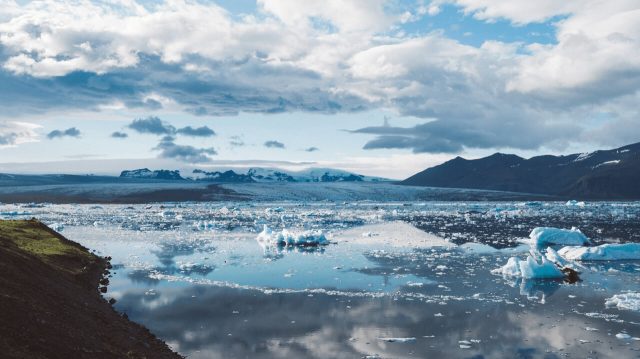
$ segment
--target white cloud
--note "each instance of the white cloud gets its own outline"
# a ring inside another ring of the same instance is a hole
[[[13,147],[25,143],[38,141],[38,135],[36,131],[38,129],[42,127],[35,124],[23,122],[5,121],[4,122],[0,121],[0,148]]]
[[[307,30],[318,26],[322,27],[322,23],[314,25],[313,20],[321,19],[327,22],[331,26],[344,33],[373,33],[386,30],[392,24],[393,20],[384,10],[385,0],[327,0],[319,2],[314,2],[294,0],[258,0],[258,5],[266,12],[275,16],[287,25]]]
[[[482,20],[494,21],[501,18],[509,20],[516,24],[524,24],[534,22],[542,22],[556,16],[571,14],[585,5],[586,0],[565,0],[561,1],[553,0],[511,0],[507,1],[501,0],[436,0],[435,3],[453,3],[463,8],[466,13],[471,14],[476,18]]]
[[[381,107],[390,108],[401,114],[437,119],[437,126],[429,126],[429,134],[451,142],[451,148],[505,146],[530,149],[543,145],[563,146],[562,142],[578,141],[586,126],[575,119],[607,109],[626,126],[637,121],[638,107],[620,99],[635,95],[640,87],[640,3],[636,0],[546,0],[534,1],[462,0],[418,2],[415,9],[395,11],[390,0],[364,0],[308,2],[293,0],[258,0],[258,13],[237,19],[213,3],[171,0],[145,6],[133,0],[102,2],[50,0],[35,1],[20,5],[12,0],[3,0],[0,12],[0,60],[5,73],[32,76],[44,82],[79,70],[106,76],[73,86],[85,106],[107,110],[109,106],[157,108],[180,106],[195,114],[226,114],[238,111],[278,112],[299,110],[332,112]],[[487,41],[480,46],[465,45],[437,31],[419,35],[397,35],[402,23],[427,14],[437,16],[444,3],[452,3],[481,21],[510,20],[515,26],[554,19],[558,42],[545,45]],[[116,73],[120,76],[113,90],[107,75]]]

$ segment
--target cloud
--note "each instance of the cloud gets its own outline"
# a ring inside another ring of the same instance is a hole
[[[570,138],[576,131],[575,125],[569,124],[540,124],[534,123],[528,126],[524,126],[517,122],[501,119],[491,124],[489,131],[470,119],[453,122],[437,120],[409,127],[397,127],[388,125],[367,127],[351,131],[351,133],[375,135],[374,139],[367,142],[363,148],[368,150],[377,149],[409,149],[416,153],[457,153],[462,151],[466,148],[475,148],[486,149],[500,147],[504,148],[537,149],[540,144],[540,138],[551,134],[555,138],[563,139]],[[527,136],[514,136],[519,130],[524,130]],[[555,144],[550,139],[549,144]],[[558,146],[562,147],[562,143]]]
[[[48,139],[51,139],[67,137],[79,138],[81,134],[79,130],[74,127],[72,127],[65,130],[54,130],[48,133],[47,136]]]
[[[30,123],[10,121],[0,121],[0,148],[11,147],[24,143],[34,142],[38,142],[38,135],[35,131],[42,126]]]
[[[314,152],[319,151],[319,148],[315,147],[309,147],[305,149],[304,150],[304,151],[309,152]]]
[[[186,127],[178,129],[176,132],[178,134],[195,137],[211,137],[216,135],[216,134],[213,130],[206,126],[198,127],[199,128],[194,128],[190,126],[186,126]]]
[[[117,132],[113,132],[111,135],[112,138],[121,138],[119,139],[127,138],[128,136],[128,134],[123,132],[115,131]]]
[[[136,119],[127,127],[137,132],[142,134],[165,135],[172,135],[176,133],[176,129],[171,125],[163,121],[159,117],[151,116],[146,118]]]
[[[588,6],[589,0],[567,0],[563,1],[545,0],[540,0],[533,2],[525,0],[514,0],[507,2],[496,0],[445,0],[443,1],[434,1],[437,3],[452,3],[461,7],[465,13],[473,15],[477,19],[482,20],[493,21],[501,19],[507,19],[518,25],[521,25],[534,22],[543,22],[557,16],[568,15],[580,10],[581,7]]]
[[[637,127],[640,110],[633,104],[640,86],[640,25],[634,0],[573,0],[561,1],[437,0],[409,9],[409,16],[392,1],[333,0],[311,5],[293,0],[259,0],[257,14],[239,17],[210,2],[178,2],[162,1],[149,5],[133,1],[103,2],[80,2],[61,7],[58,1],[13,4],[0,10],[0,91],[4,95],[0,110],[4,117],[72,108],[98,110],[116,102],[129,109],[164,109],[165,99],[179,110],[198,115],[233,115],[243,112],[281,113],[302,111],[328,114],[385,108],[402,115],[420,117],[434,123],[418,128],[419,134],[380,134],[367,144],[367,148],[409,148],[415,151],[454,151],[461,148],[508,146],[523,149],[574,144],[593,137],[594,126],[583,119],[610,112],[607,124]],[[412,32],[402,24],[430,13],[434,18],[446,4],[453,4],[463,14],[485,22],[506,21],[516,26],[536,24],[554,29],[554,41],[542,44],[531,38],[511,43],[490,39],[475,47],[447,37],[447,31]],[[629,131],[610,131],[614,145],[627,139]],[[154,134],[177,134],[175,128]]]
[[[273,140],[269,140],[264,143],[264,146],[268,148],[273,148],[284,149],[285,147],[286,146],[282,143],[278,141]]]
[[[6,133],[0,134],[0,147],[8,146],[13,145],[15,144],[18,137],[18,134],[14,132],[8,132],[10,133]]]
[[[158,158],[171,159],[183,162],[192,163],[204,163],[209,162],[213,159],[210,157],[218,153],[212,148],[197,148],[187,145],[179,145],[174,142],[175,138],[171,136],[164,136],[154,150],[160,151]]]
[[[230,139],[229,144],[233,147],[240,147],[245,146],[245,143],[241,136],[232,136]]]
[[[193,137],[211,137],[216,135],[215,131],[207,126],[203,126],[195,128],[191,126],[187,126],[182,128],[177,129],[172,125],[155,116],[151,116],[146,118],[136,119],[127,127],[139,133],[144,134],[162,135],[169,136],[181,135]]]

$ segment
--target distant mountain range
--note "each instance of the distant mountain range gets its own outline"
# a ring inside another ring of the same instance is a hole
[[[387,182],[390,180],[382,178],[366,176],[335,169],[317,168],[312,168],[304,171],[294,172],[290,172],[276,169],[260,168],[251,168],[244,172],[231,170],[223,171],[207,171],[200,169],[195,169],[189,176],[182,176],[179,171],[163,170],[150,170],[144,167],[143,169],[129,170],[122,171],[119,178],[139,179],[177,180],[188,181],[200,181],[216,183],[253,183],[258,182],[262,183],[285,182]]]
[[[185,180],[180,175],[179,171],[175,170],[158,170],[152,171],[147,168],[142,169],[130,170],[121,171],[120,178],[143,179],[149,179],[172,180]]]
[[[561,156],[546,155],[525,159],[516,155],[497,153],[481,159],[469,160],[459,157],[434,167],[429,168],[410,177],[399,183],[405,185],[495,190],[541,194],[580,199],[640,199],[640,142],[616,149]]]

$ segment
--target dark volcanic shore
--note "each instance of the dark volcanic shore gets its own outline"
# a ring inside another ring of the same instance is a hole
[[[115,311],[99,294],[97,288],[108,265],[106,260],[92,254],[85,248],[67,239],[36,220],[23,221],[0,221],[0,357],[5,358],[181,358],[178,354],[171,351],[166,344],[157,338],[144,327],[130,321]]]

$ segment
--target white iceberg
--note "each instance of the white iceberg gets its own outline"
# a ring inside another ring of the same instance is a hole
[[[533,229],[529,236],[531,244],[537,246],[560,245],[576,246],[588,244],[590,241],[580,230],[574,227],[570,230],[548,227],[538,227]]]
[[[552,262],[538,252],[532,250],[525,260],[522,260],[516,257],[511,257],[505,265],[492,271],[493,274],[499,274],[508,277],[520,277],[524,279],[543,279],[564,278],[565,274]]]
[[[53,223],[47,226],[49,227],[49,228],[57,232],[62,232],[64,229],[64,225],[61,223]]]
[[[617,307],[618,309],[625,310],[640,311],[640,293],[636,292],[629,292],[627,293],[617,294],[612,297],[605,300],[605,305],[610,308],[613,307]]]
[[[569,246],[561,248],[557,253],[568,260],[590,261],[628,260],[640,260],[640,243],[627,243],[625,244],[606,244],[598,246],[590,247]]]
[[[569,268],[577,272],[581,272],[586,268],[577,263],[562,256],[556,251],[553,248],[549,247],[546,250],[545,257],[550,261],[560,268]]]
[[[310,246],[327,245],[329,242],[323,232],[318,230],[312,231],[292,232],[286,229],[279,232],[271,230],[268,226],[264,225],[263,230],[256,239],[260,242],[276,246]]]
[[[577,207],[583,207],[586,205],[584,201],[583,201],[570,200],[566,202],[566,206]]]

